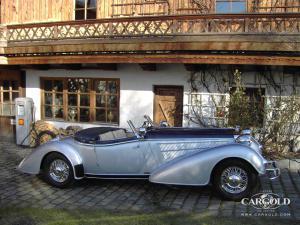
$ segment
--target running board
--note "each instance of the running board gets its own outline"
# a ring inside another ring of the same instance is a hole
[[[106,179],[147,179],[149,178],[149,174],[141,175],[129,175],[113,174],[98,175],[94,174],[85,174],[85,177],[88,178]]]

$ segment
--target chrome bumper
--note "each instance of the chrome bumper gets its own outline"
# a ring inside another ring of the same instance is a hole
[[[265,168],[267,177],[272,180],[278,178],[280,175],[280,170],[277,165],[275,161],[267,161],[269,162],[265,163]]]

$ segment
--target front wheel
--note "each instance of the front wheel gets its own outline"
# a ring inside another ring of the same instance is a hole
[[[63,188],[70,186],[74,181],[74,178],[73,169],[69,161],[62,155],[57,153],[53,153],[49,155],[48,155],[44,161],[43,166],[43,176],[47,183],[51,184],[51,185],[56,187]]]
[[[213,176],[213,185],[216,190],[223,198],[232,200],[237,201],[249,196],[254,190],[257,185],[257,174],[255,170],[247,163],[242,161],[233,159],[234,160],[228,160],[220,164],[215,170]]]

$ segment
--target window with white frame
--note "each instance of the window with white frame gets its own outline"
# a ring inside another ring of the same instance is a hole
[[[229,106],[230,100],[230,96],[236,88],[231,88],[231,93],[191,93],[188,95],[187,116],[190,122],[190,125],[196,124],[205,127],[223,127],[227,126],[228,120],[228,116],[230,115]],[[265,89],[261,88],[246,88],[245,91],[246,96],[249,98],[250,108],[254,108],[252,117],[255,122],[262,126],[264,121],[263,115],[264,109],[264,101],[263,97],[265,93]]]
[[[96,19],[97,5],[97,0],[75,0],[75,20],[81,20]]]
[[[189,93],[188,95],[187,116],[189,121],[189,125],[196,125],[206,127],[223,127],[227,124],[227,119],[229,99],[230,95],[229,94],[215,93]]]

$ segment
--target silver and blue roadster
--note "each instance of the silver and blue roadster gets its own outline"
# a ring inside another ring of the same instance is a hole
[[[257,185],[259,175],[267,176],[271,179],[277,178],[280,172],[275,163],[267,160],[262,156],[262,147],[251,135],[249,131],[242,131],[238,136],[233,129],[215,129],[181,128],[154,125],[149,117],[145,116],[146,121],[141,128],[135,128],[132,122],[128,121],[131,131],[125,129],[113,127],[104,127],[90,128],[77,132],[74,137],[53,140],[37,148],[19,164],[18,170],[31,174],[41,174],[48,183],[54,186],[62,188],[69,186],[76,180],[87,178],[118,179],[147,179],[151,182],[172,185],[186,185],[201,186],[211,184],[221,196],[228,199],[237,200],[249,195]]]

